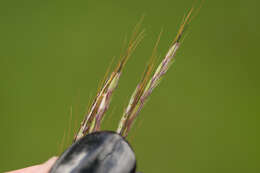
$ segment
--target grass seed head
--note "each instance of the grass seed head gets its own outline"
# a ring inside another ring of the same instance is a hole
[[[168,51],[165,57],[160,64],[159,64],[152,77],[150,79],[150,75],[152,72],[153,67],[154,63],[149,63],[149,64],[143,76],[141,81],[137,86],[134,92],[131,97],[130,101],[125,112],[124,112],[118,127],[117,132],[121,134],[122,136],[127,137],[128,134],[134,122],[145,103],[147,101],[153,90],[160,82],[165,73],[167,72],[171,65],[175,60],[175,56],[180,44],[183,34],[191,20],[192,13],[193,11],[193,7],[184,18],[184,19],[171,46]],[[156,43],[152,54],[152,59],[156,56],[156,52],[160,38],[162,32],[161,32]]]
[[[140,29],[143,18],[142,18],[135,27],[130,40],[128,44],[128,46],[124,54],[121,55],[121,59],[115,69],[105,81],[101,88],[99,89],[95,98],[93,102],[84,119],[81,124],[80,128],[75,136],[74,141],[76,141],[85,135],[92,132],[97,131],[100,129],[101,124],[103,117],[109,106],[111,99],[111,97],[114,91],[117,87],[122,71],[126,64],[126,63],[144,36],[144,30],[140,31]]]

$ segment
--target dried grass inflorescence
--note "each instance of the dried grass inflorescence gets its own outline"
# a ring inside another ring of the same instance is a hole
[[[152,62],[148,67],[148,69],[140,83],[137,86],[123,115],[118,127],[117,132],[123,136],[126,137],[128,134],[132,126],[134,121],[138,115],[148,98],[151,94],[153,90],[160,82],[165,73],[166,73],[171,65],[175,60],[175,56],[178,49],[180,45],[183,33],[187,26],[190,22],[193,9],[191,9],[187,16],[184,19],[182,23],[175,39],[174,40],[172,45],[164,58],[157,68],[155,72],[149,81],[146,80],[150,77],[151,70],[150,70],[153,66]],[[158,43],[160,39],[161,33],[160,34],[158,40],[156,43],[152,57],[156,56],[156,49],[158,45]]]
[[[153,50],[152,55],[145,71],[142,77],[130,99],[129,103],[124,112],[118,127],[117,132],[126,138],[136,118],[151,94],[153,90],[160,82],[165,73],[166,73],[171,65],[175,60],[175,56],[177,51],[180,46],[183,34],[191,20],[191,16],[193,11],[193,7],[184,19],[176,36],[165,57],[156,69],[153,75],[151,75],[153,71],[156,57],[157,57],[157,49],[162,31],[160,34]],[[82,122],[80,127],[75,137],[74,141],[76,141],[85,135],[92,132],[100,130],[101,123],[105,113],[109,106],[112,94],[116,88],[123,69],[127,61],[135,49],[142,39],[144,35],[144,30],[140,31],[142,19],[136,26],[129,42],[126,50],[121,57],[120,61],[115,69],[105,81],[103,85],[97,94],[89,109],[87,114]]]

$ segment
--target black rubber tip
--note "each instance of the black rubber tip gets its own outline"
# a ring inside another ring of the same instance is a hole
[[[116,133],[107,131],[100,132],[96,132],[85,136],[75,143],[65,151],[55,163],[49,173],[135,173],[136,169],[136,162],[135,155],[132,149],[127,141],[123,137]]]

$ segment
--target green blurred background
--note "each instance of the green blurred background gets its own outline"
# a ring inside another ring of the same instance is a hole
[[[120,0],[82,1],[46,0],[42,1],[32,0],[22,0],[6,1],[2,0],[0,4],[0,131],[1,135],[0,154],[0,172],[20,168],[41,162],[58,153],[64,132],[65,131],[71,143],[72,133],[68,134],[70,115],[70,107],[73,107],[73,119],[71,123],[73,127],[82,119],[90,98],[94,96],[99,83],[114,56],[118,57],[125,36],[130,34],[134,26],[143,14],[145,15],[143,26],[146,30],[146,36],[129,61],[124,71],[103,126],[106,129],[115,129],[125,106],[138,81],[151,54],[153,46],[162,27],[164,31],[159,47],[160,54],[164,55],[174,37],[183,16],[193,4],[194,0],[138,0],[124,1]],[[138,160],[138,170],[146,173],[173,172],[180,173],[259,172],[259,126],[259,73],[259,1],[255,0],[206,0],[198,16],[194,19],[185,39],[177,55],[177,60],[142,111],[129,139],[133,146]]]

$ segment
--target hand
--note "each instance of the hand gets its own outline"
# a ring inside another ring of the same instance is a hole
[[[53,157],[51,158],[45,162],[41,164],[25,168],[21,169],[8,172],[6,173],[37,173],[35,172],[40,173],[48,173],[50,169],[54,163],[57,159],[59,157]]]

